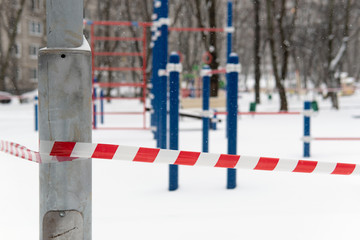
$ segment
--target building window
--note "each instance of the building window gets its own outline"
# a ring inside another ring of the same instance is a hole
[[[35,10],[36,6],[35,5],[35,0],[31,0],[31,7],[30,5],[31,9],[31,10]]]
[[[42,23],[37,21],[31,21],[33,20],[29,21],[29,33],[30,35],[34,35],[41,36],[42,34]]]
[[[43,8],[43,1],[41,0],[31,0],[30,3],[30,9],[33,11],[37,11]]]
[[[39,46],[31,44],[30,46],[29,44],[29,57],[33,59],[37,59],[38,58],[38,54]]]
[[[12,52],[13,56],[17,57],[18,58],[22,57],[21,56],[21,44],[17,43],[15,43],[12,49]]]
[[[29,73],[29,77],[32,82],[37,82],[37,77],[38,79],[37,72],[37,68],[31,68]]]

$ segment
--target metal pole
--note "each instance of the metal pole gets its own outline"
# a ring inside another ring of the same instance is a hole
[[[227,6],[227,26],[228,30],[227,37],[227,61],[229,61],[229,58],[232,51],[232,32],[231,30],[233,26],[232,25],[232,13],[233,5],[232,1],[228,1]]]
[[[311,102],[309,101],[305,101],[304,104],[304,139],[303,152],[303,156],[306,157],[310,157],[310,139],[309,141],[310,135],[310,114],[309,114],[311,110]]]
[[[151,95],[152,96],[151,103],[152,107],[151,116],[151,126],[153,130],[154,137],[157,141],[157,147],[159,147],[158,138],[158,105],[159,93],[158,95],[159,81],[158,73],[159,67],[159,59],[158,61],[159,53],[159,44],[158,39],[160,35],[160,32],[157,25],[159,16],[159,2],[161,6],[161,3],[159,0],[155,0],[154,2],[152,19],[154,24],[151,26],[152,34],[151,44],[153,53],[152,56],[152,62]]]
[[[229,62],[229,58],[232,51],[232,34],[231,30],[233,26],[232,25],[232,4],[233,6],[232,1],[228,1],[227,6],[227,62]],[[228,108],[229,102],[228,97],[226,100],[226,105]],[[227,82],[226,86],[226,90],[228,91],[229,83]],[[228,137],[228,133],[226,130],[226,137]],[[228,125],[228,121],[226,121],[226,125]],[[227,126],[226,129],[228,129]]]
[[[169,135],[170,144],[169,146],[171,150],[178,150],[179,126],[179,77],[181,70],[180,57],[175,51],[170,55],[168,67],[169,77],[169,89],[170,93],[169,100],[170,98],[169,111],[169,126],[170,130]],[[178,165],[169,165],[169,191],[173,191],[178,189]]]
[[[104,124],[104,93],[102,88],[100,91],[100,106],[101,116],[100,114],[101,120],[101,124]]]
[[[208,65],[204,65],[202,70],[203,90],[202,108],[203,112],[206,116],[203,116],[202,120],[203,124],[202,137],[203,137],[202,142],[202,151],[204,152],[208,152],[209,150],[209,137],[210,119],[208,113],[209,113],[210,99],[210,79],[211,75],[210,72],[210,68]]]
[[[35,103],[34,101],[35,105],[34,103],[35,120],[35,131],[38,131],[38,96],[35,96],[34,99]]]
[[[236,53],[230,53],[229,60],[227,66],[227,75],[228,89],[227,94],[228,102],[227,110],[228,114],[227,117],[228,147],[228,154],[237,154],[237,123],[238,101],[238,74],[240,70],[239,59]],[[227,169],[227,189],[234,189],[236,186],[236,169]]]
[[[97,102],[96,104],[97,100],[97,91],[95,86],[93,89],[93,126],[95,130],[97,127]]]
[[[92,142],[91,105],[91,50],[83,35],[83,0],[47,0],[46,4],[47,20],[47,47],[39,50],[39,123],[40,153],[46,146],[46,141]],[[92,236],[92,203],[91,199],[92,185],[92,163],[90,159],[82,161],[51,163],[41,163],[40,168],[40,240],[66,239],[71,240],[91,240]]]
[[[168,94],[167,87],[168,87],[167,82],[167,76],[166,72],[168,44],[167,39],[168,41],[168,27],[167,23],[168,17],[168,0],[161,0],[161,4],[159,12],[159,21],[160,29],[161,34],[159,38],[159,47],[160,45],[159,54],[159,70],[158,72],[160,81],[159,82],[159,89],[158,87],[159,95],[159,126],[159,147],[162,149],[167,149],[167,92]]]

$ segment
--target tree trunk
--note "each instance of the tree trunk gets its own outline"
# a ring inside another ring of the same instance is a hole
[[[267,27],[269,38],[269,42],[271,54],[272,63],[274,78],[275,76],[276,86],[279,92],[280,100],[280,111],[287,111],[288,109],[286,94],[286,92],[279,75],[278,68],[278,61],[275,46],[274,34],[273,11],[272,7],[273,1],[274,0],[266,0],[267,22]]]
[[[329,0],[328,13],[329,13],[328,18],[328,31],[327,36],[328,34],[328,40],[327,44],[328,44],[327,65],[327,74],[324,76],[327,77],[327,85],[329,89],[328,94],[332,103],[332,107],[336,109],[339,109],[338,101],[337,92],[336,88],[338,87],[336,84],[334,75],[335,73],[335,69],[332,69],[330,65],[333,58],[333,32],[334,10],[334,0]]]
[[[212,62],[210,63],[210,67],[213,71],[214,70],[218,69],[219,65],[217,53],[217,37],[216,32],[210,32],[209,35],[209,39],[210,49],[208,49],[212,57]],[[211,0],[210,2],[209,15],[209,27],[212,28],[216,28],[216,0]],[[211,77],[210,88],[210,96],[218,96],[219,82],[219,75],[214,73]]]
[[[261,29],[260,22],[260,16],[259,18],[260,12],[260,5],[259,0],[254,0],[253,4],[254,4],[255,25],[255,29],[254,56],[254,61],[255,81],[255,103],[260,104],[260,88],[261,68],[260,43],[260,33]]]
[[[9,33],[8,35],[9,41],[7,49],[7,52],[5,53],[5,57],[1,59],[0,74],[0,91],[6,91],[6,86],[5,82],[6,72],[8,68],[12,52],[12,50],[15,45],[18,31],[17,33],[18,28],[17,27],[19,22],[20,22],[23,10],[25,4],[25,0],[21,0],[19,4],[19,8],[17,9],[16,14],[14,20],[11,24],[13,25],[13,27],[9,29]],[[16,82],[14,80],[13,83],[16,92],[18,93],[19,90]]]
[[[217,50],[217,39],[216,32],[209,32],[209,36],[202,32],[202,38],[206,51],[210,52],[212,59],[210,66],[211,69],[214,70],[218,69],[219,66]],[[209,25],[210,28],[216,28],[216,0],[206,0],[206,6],[210,6],[207,10]],[[219,74],[215,74],[211,76],[210,89],[210,96],[218,96],[219,83],[218,78],[219,80]],[[205,28],[202,17],[202,8],[200,0],[195,0],[196,8],[196,16],[199,28]]]

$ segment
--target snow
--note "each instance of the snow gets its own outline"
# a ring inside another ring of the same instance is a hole
[[[151,164],[100,160],[93,160],[93,239],[154,239],[158,240],[179,239],[274,239],[278,240],[301,239],[311,240],[328,239],[360,239],[360,187],[359,176],[339,176],[257,171],[237,170],[237,188],[233,190],[225,190],[226,170],[203,167],[180,167],[180,188],[174,192],[168,192],[168,166]],[[12,240],[25,239],[32,240],[39,239],[39,213],[38,164],[0,153],[0,187],[1,191],[0,206],[0,239]],[[302,159],[302,147],[303,117],[295,115],[280,116],[240,116],[238,123],[238,154],[298,159]],[[325,101],[319,99],[320,112],[311,121],[312,136],[325,137],[360,137],[359,119],[353,117],[360,115],[360,94],[353,96],[340,98],[341,110],[337,111],[331,109],[329,100]],[[38,148],[38,136],[34,129],[33,104],[20,104],[15,101],[8,105],[0,103],[0,139],[13,141],[35,150]],[[312,159],[324,161],[358,163],[359,142],[315,142],[311,144]],[[126,145],[156,147],[150,131],[112,131],[98,130],[93,132],[93,142],[121,144]],[[201,121],[185,118],[180,121],[180,146],[182,150],[201,151]],[[225,120],[218,125],[218,130],[210,133],[210,152],[226,153]],[[105,116],[106,125],[118,126],[122,125],[141,126],[142,120],[140,116]],[[125,101],[120,103],[105,104],[105,108],[119,111],[142,109],[142,105],[134,101]],[[271,101],[262,94],[262,104],[256,107],[258,111],[277,111],[279,106],[277,94]],[[253,94],[243,93],[239,99],[240,110],[247,111],[250,103],[254,98]],[[303,98],[296,96],[288,98],[291,111],[301,111]]]

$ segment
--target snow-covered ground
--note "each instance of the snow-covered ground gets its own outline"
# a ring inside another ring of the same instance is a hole
[[[360,239],[360,178],[353,176],[339,176],[238,170],[237,188],[233,190],[225,190],[226,170],[201,167],[180,167],[180,188],[174,192],[168,192],[168,166],[151,164],[100,160],[93,160],[93,239],[154,239],[159,240],[208,239],[274,239],[279,240],[300,239],[313,240],[326,239]],[[27,239],[32,240],[39,239],[39,213],[38,164],[0,153],[0,239],[9,240]],[[298,115],[285,116],[242,116],[238,122],[238,154],[302,159],[302,149],[303,117]],[[312,118],[312,135],[324,137],[360,137],[360,119],[355,117],[360,115],[360,93],[354,96],[340,98],[341,111],[331,110],[329,100],[323,101],[319,98],[320,110],[318,115]],[[34,129],[33,105],[13,103],[9,105],[0,104],[0,139],[16,142],[35,150],[38,148],[38,136]],[[312,160],[359,163],[360,142],[314,142],[311,146]],[[118,131],[98,130],[93,132],[93,142],[110,143],[127,145],[155,147],[155,142],[150,131]],[[180,149],[201,151],[201,120],[183,119],[180,123]],[[226,153],[225,122],[219,123],[218,130],[210,132],[210,152]],[[141,125],[141,116],[106,117],[106,123],[121,126],[129,123]],[[263,95],[262,105],[258,106],[257,111],[278,111],[278,100],[276,94],[271,102]],[[107,109],[122,110],[141,108],[140,104],[129,101],[105,106]],[[289,98],[290,110],[301,111],[304,99],[294,96]],[[247,111],[253,94],[242,94],[239,100],[240,110]]]

